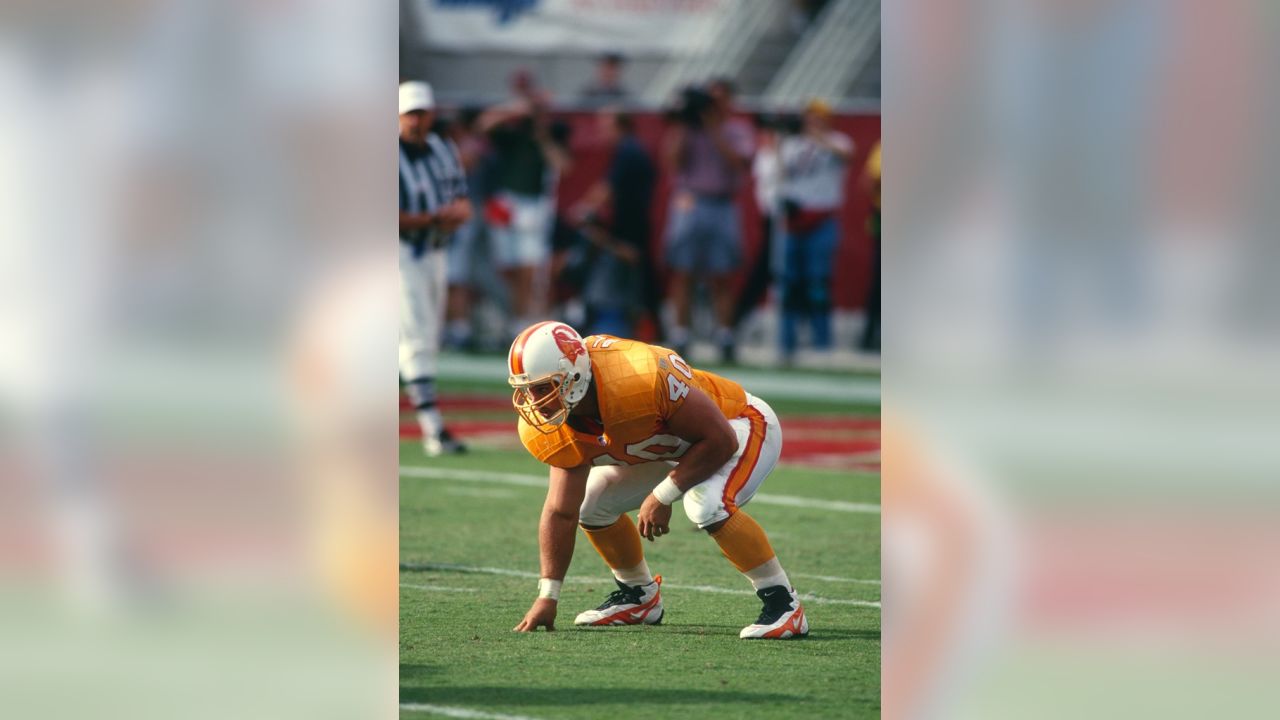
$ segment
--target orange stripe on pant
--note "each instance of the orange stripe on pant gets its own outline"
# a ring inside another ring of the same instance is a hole
[[[765,438],[767,423],[762,413],[755,408],[748,405],[743,412],[743,416],[749,419],[750,429],[745,448],[741,455],[726,484],[722,499],[725,510],[732,515],[737,509],[736,496],[748,482],[758,463]]]

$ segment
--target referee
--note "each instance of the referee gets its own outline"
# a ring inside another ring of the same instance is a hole
[[[447,255],[444,249],[454,232],[472,216],[464,172],[457,147],[431,132],[435,106],[430,85],[412,80],[399,86],[399,209],[401,308],[399,359],[400,377],[415,408],[423,436],[424,452],[429,456],[465,452],[466,447],[446,430],[438,408],[435,381],[445,307]]]

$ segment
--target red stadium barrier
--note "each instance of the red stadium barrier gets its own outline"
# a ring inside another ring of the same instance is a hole
[[[879,114],[845,115],[833,117],[834,127],[854,139],[857,150],[846,179],[846,202],[840,214],[841,238],[834,271],[834,303],[840,308],[857,309],[863,306],[870,278],[870,265],[873,259],[871,242],[866,229],[866,222],[871,209],[871,197],[859,182],[867,156],[881,134]],[[557,117],[569,123],[573,130],[571,142],[574,165],[561,180],[558,201],[561,211],[573,205],[605,171],[609,154],[599,143],[595,115],[589,112],[558,113]],[[751,183],[742,192],[743,221],[746,267],[750,267],[761,249],[760,218]],[[657,165],[661,166],[659,154],[665,127],[661,114],[655,112],[635,113],[637,134]],[[661,238],[665,226],[671,182],[667,174],[661,172],[654,197],[652,249],[660,262]]]

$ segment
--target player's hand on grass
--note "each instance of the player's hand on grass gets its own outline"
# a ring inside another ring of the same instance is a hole
[[[554,631],[554,622],[557,612],[557,601],[549,598],[537,598],[524,618],[513,630],[517,632],[535,632],[537,628],[545,626],[548,632]]]
[[[668,534],[670,530],[669,524],[672,512],[672,507],[661,502],[651,493],[645,500],[640,509],[638,516],[638,530],[641,535],[651,541],[662,535]]]

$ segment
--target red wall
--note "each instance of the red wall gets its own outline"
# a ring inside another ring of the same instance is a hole
[[[868,287],[872,250],[865,226],[871,206],[870,196],[859,182],[867,155],[880,136],[880,116],[876,114],[862,115],[839,115],[834,120],[834,127],[854,139],[857,148],[846,179],[846,202],[840,216],[841,237],[834,273],[834,300],[838,307],[853,309],[861,308]],[[575,203],[607,169],[608,152],[599,144],[595,116],[586,111],[558,115],[573,126],[571,145],[575,165],[560,181],[559,204],[562,210]],[[760,251],[760,221],[752,187],[749,182],[742,192],[743,221],[746,267],[750,267]],[[660,168],[659,149],[665,125],[658,113],[643,113],[636,116],[638,136]],[[662,234],[665,229],[671,178],[661,171],[655,197],[653,220],[655,258],[660,259]]]

